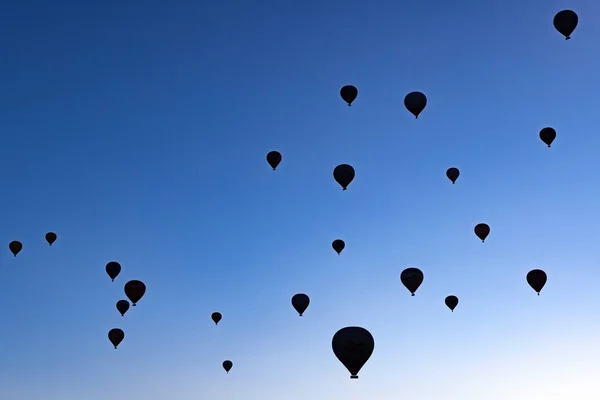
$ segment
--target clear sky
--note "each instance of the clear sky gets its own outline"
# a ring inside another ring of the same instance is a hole
[[[358,399],[467,400],[596,400],[600,398],[599,245],[599,178],[600,3],[594,0],[426,1],[145,1],[5,0],[0,4],[0,180],[0,242],[6,242],[0,263],[0,398],[10,400],[240,399],[255,400]],[[375,337],[375,351],[355,381],[332,354],[331,337],[348,324],[366,327]],[[129,279],[144,280],[147,295],[122,318],[114,307]],[[576,11],[581,21],[569,42],[552,28],[553,16],[565,7]],[[399,273],[408,266],[421,267],[426,279],[414,298],[400,283]],[[420,90],[428,96],[428,106],[417,121],[402,105],[405,94]],[[355,166],[356,178],[345,192],[332,178],[333,167],[343,162]],[[543,268],[550,278],[540,297],[526,284],[525,275],[532,268]],[[312,305],[300,319],[289,301],[299,291],[310,295]],[[360,94],[351,108],[340,99],[339,90],[345,84],[357,85]],[[540,128],[552,125],[559,134],[550,150],[537,138]],[[103,268],[111,259],[122,263],[122,274],[112,284]],[[106,333],[117,326],[127,334],[118,350],[113,350]],[[275,173],[264,161],[269,150],[280,150],[284,159]],[[483,245],[472,232],[476,223],[488,222],[492,233]],[[461,177],[453,186],[444,174],[451,165],[460,168]],[[21,240],[25,247],[15,259],[6,246],[12,240]],[[461,300],[453,314],[442,303],[449,293]],[[330,244],[337,237],[346,240],[346,250],[337,257]],[[52,230],[60,236],[53,247],[46,245],[43,234]],[[224,315],[218,327],[209,318],[214,310]],[[220,365],[227,358],[235,364],[228,375]]]

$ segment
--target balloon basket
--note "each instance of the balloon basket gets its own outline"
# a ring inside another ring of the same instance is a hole
[[[350,378],[353,379],[358,379],[359,378],[358,375],[351,375]]]

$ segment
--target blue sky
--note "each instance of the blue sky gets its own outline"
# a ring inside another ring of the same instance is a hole
[[[600,60],[597,55],[600,4],[593,1],[405,1],[207,2],[148,0],[90,2],[5,0],[1,5],[0,120],[0,165],[2,181],[0,239],[7,247],[0,259],[0,395],[8,400],[193,399],[381,399],[510,400],[599,399],[598,292],[600,242],[598,197]],[[375,352],[355,381],[330,351],[332,334],[348,324],[366,327],[375,337]],[[114,307],[129,279],[144,280],[147,294],[123,319]],[[579,13],[580,24],[568,42],[552,28],[553,14],[567,7]],[[414,298],[400,283],[399,273],[408,266],[421,267],[426,279]],[[412,90],[425,92],[429,104],[417,121],[403,107],[403,97]],[[354,165],[357,177],[344,193],[332,178],[333,168],[342,162]],[[549,281],[539,297],[525,283],[525,274],[534,267],[546,270]],[[290,306],[291,295],[306,292],[312,303],[301,319]],[[360,94],[351,109],[339,97],[340,86],[356,84]],[[127,336],[118,350],[113,350],[105,335],[113,326],[122,328]],[[538,139],[538,131],[549,125],[559,134],[550,150]],[[104,264],[119,260],[124,270],[113,284],[105,274]],[[283,153],[282,165],[273,173],[264,159],[270,149]],[[484,245],[474,236],[473,226],[487,221],[492,232]],[[15,259],[8,250],[10,240],[22,240],[25,249]],[[338,257],[329,245],[336,237],[346,240],[346,250]],[[449,293],[460,297],[454,314],[442,302]],[[456,186],[444,174],[451,165],[461,169]],[[43,235],[51,229],[59,234],[55,245],[48,248]],[[209,318],[214,310],[224,315],[217,328]],[[227,358],[235,364],[227,376],[220,365]]]

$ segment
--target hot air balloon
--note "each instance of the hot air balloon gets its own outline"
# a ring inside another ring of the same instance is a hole
[[[555,140],[556,136],[556,132],[553,128],[549,127],[546,127],[541,130],[539,134],[540,139],[549,147],[551,147],[552,142]]]
[[[450,308],[452,312],[458,304],[459,301],[457,297],[453,295],[452,295],[445,297],[445,304],[446,304],[448,308]]]
[[[490,232],[490,226],[484,223],[480,223],[475,226],[474,231],[477,237],[483,241],[481,242],[484,242]]]
[[[119,300],[116,304],[117,311],[118,310],[121,314],[123,317],[130,307],[130,303],[126,300]]]
[[[9,243],[9,249],[13,254],[15,258],[20,251],[21,251],[23,246],[21,242],[19,241],[13,241]]]
[[[545,285],[547,281],[547,275],[543,270],[539,269],[534,269],[529,272],[526,277],[528,284],[537,292],[538,296]]]
[[[412,92],[405,96],[404,103],[406,108],[410,112],[417,118],[421,112],[425,109],[427,102],[427,98],[423,93],[419,92]]]
[[[309,297],[305,294],[301,293],[293,296],[291,301],[293,306],[295,309],[299,314],[299,316],[303,316],[303,314],[309,306],[310,301]]]
[[[334,178],[338,184],[342,186],[343,190],[346,190],[348,186],[353,180],[355,176],[355,171],[353,167],[347,164],[342,164],[335,167],[333,174]]]
[[[338,253],[338,255],[342,252],[345,247],[345,243],[344,241],[340,239],[337,239],[332,242],[332,246],[334,250]]]
[[[446,174],[449,180],[450,180],[454,185],[460,174],[459,170],[457,168],[451,167],[446,172]]]
[[[230,371],[233,365],[233,363],[229,360],[225,360],[222,364],[223,367],[227,373]]]
[[[121,271],[121,266],[118,262],[112,261],[108,263],[107,263],[105,268],[107,273],[112,280],[113,281],[118,276]]]
[[[282,155],[277,151],[272,151],[268,153],[266,157],[268,163],[272,168],[274,172],[280,163],[282,159]]]
[[[117,349],[118,345],[122,342],[125,336],[123,330],[116,328],[114,328],[109,331],[108,335],[109,341],[113,344],[115,349]]]
[[[212,320],[215,322],[216,326],[222,318],[222,317],[221,313],[217,312],[213,312],[211,316]]]
[[[401,281],[406,288],[411,292],[412,296],[415,296],[415,293],[422,283],[424,278],[424,276],[421,270],[417,268],[408,268],[403,270],[400,276]]]
[[[347,106],[351,106],[352,102],[357,98],[358,92],[358,91],[356,87],[351,85],[346,85],[341,88],[340,93],[342,99],[349,105]]]
[[[56,233],[52,232],[48,232],[45,236],[46,241],[49,243],[49,246],[53,246],[51,245],[57,240],[57,236]]]
[[[553,24],[556,30],[564,36],[566,40],[570,40],[570,36],[578,25],[578,18],[577,14],[573,11],[569,10],[562,10],[556,14],[553,20]]]
[[[358,379],[358,373],[373,353],[374,347],[374,341],[373,337],[369,331],[361,327],[352,326],[340,329],[333,337],[332,342],[332,348],[335,355],[342,364],[347,368],[351,375],[350,379]]]
[[[146,287],[144,283],[138,280],[131,280],[125,284],[124,290],[126,295],[131,302],[133,306],[136,306],[136,303],[145,295]]]

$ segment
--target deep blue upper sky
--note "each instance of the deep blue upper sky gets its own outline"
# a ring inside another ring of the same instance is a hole
[[[24,249],[15,259],[6,247],[0,261],[0,398],[10,400],[240,399],[261,400],[349,399],[508,400],[599,399],[600,389],[598,302],[600,127],[598,47],[600,4],[594,1],[304,1],[80,1],[4,0],[0,6],[0,242],[23,241]],[[375,336],[375,352],[355,382],[331,352],[331,336],[346,325],[364,326]],[[138,306],[122,318],[114,307],[129,279],[143,279],[149,290]],[[552,26],[553,15],[566,7],[578,12],[580,24],[568,42]],[[400,283],[399,273],[408,266],[421,267],[426,279],[414,298]],[[405,94],[420,90],[428,96],[428,106],[417,120],[402,106]],[[345,192],[333,181],[332,169],[343,162],[354,165],[357,177]],[[532,268],[545,269],[550,279],[539,297],[526,285],[525,274]],[[292,294],[308,293],[312,304],[301,319],[289,304]],[[357,85],[360,94],[351,108],[344,105],[338,90],[345,84]],[[559,133],[550,150],[537,138],[540,128],[552,125]],[[105,336],[113,327],[122,327],[127,337],[116,351]],[[274,173],[264,161],[269,150],[280,150],[284,160]],[[105,274],[104,265],[114,259],[124,267],[114,284]],[[492,232],[484,245],[474,236],[473,226],[487,221]],[[453,314],[442,303],[447,294],[457,294],[461,302]],[[462,171],[455,186],[448,181],[444,171],[453,165]],[[346,250],[338,257],[329,244],[338,237],[346,241]],[[50,248],[43,239],[46,231],[57,231],[58,241]],[[218,327],[209,319],[213,310],[224,314]],[[229,375],[220,366],[225,358],[235,363]]]

